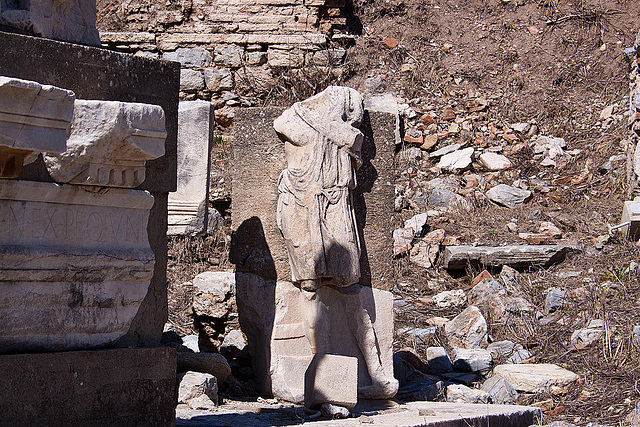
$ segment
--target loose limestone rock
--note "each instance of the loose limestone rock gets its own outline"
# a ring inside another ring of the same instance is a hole
[[[486,192],[486,196],[492,201],[500,205],[510,208],[514,208],[517,206],[522,204],[529,199],[532,195],[531,191],[522,189],[504,184],[499,184]]]
[[[461,403],[480,404],[485,404],[490,403],[490,395],[485,391],[476,389],[472,389],[464,385],[458,384],[452,384],[447,387],[446,394],[446,401],[449,402]]]
[[[474,152],[474,147],[469,147],[467,148],[443,155],[440,161],[437,165],[438,168],[452,172],[462,170],[467,168],[471,165],[472,161],[472,156]]]
[[[485,348],[488,344],[488,329],[487,324],[479,308],[475,306],[470,306],[457,316],[445,325],[445,332],[450,343],[453,347],[468,348]]]
[[[432,297],[432,300],[435,305],[441,308],[446,308],[463,306],[467,301],[467,297],[463,290],[459,289],[454,290],[444,291],[439,293]]]
[[[494,367],[494,374],[502,377],[514,387],[518,391],[531,393],[550,392],[559,388],[564,387],[578,380],[579,376],[572,372],[553,364],[507,364]]]
[[[210,400],[216,404],[218,403],[218,386],[215,376],[205,373],[189,371],[178,375],[177,379],[179,384],[178,391],[178,403],[189,403],[190,400],[199,398],[205,394]]]
[[[516,401],[518,397],[518,394],[511,384],[502,377],[498,375],[494,375],[484,382],[481,389],[490,395],[492,403],[497,404],[510,404]]]
[[[455,370],[465,372],[486,372],[492,367],[492,359],[491,355],[487,350],[481,349],[468,349],[454,348],[452,353],[453,359],[453,365]]]
[[[512,166],[512,164],[506,156],[499,154],[491,152],[486,152],[479,156],[480,161],[484,167],[491,171],[496,171],[506,169]]]
[[[436,375],[453,371],[453,366],[446,350],[444,347],[428,347],[426,352],[429,372]]]
[[[210,271],[199,274],[195,277],[193,281],[195,292],[193,299],[193,311],[196,316],[204,316],[216,318],[222,318],[232,311],[235,311],[235,273],[218,271],[214,272]]]

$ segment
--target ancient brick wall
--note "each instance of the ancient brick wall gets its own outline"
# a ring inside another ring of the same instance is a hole
[[[98,0],[98,24],[102,45],[109,48],[142,56],[167,59],[181,62],[181,100],[202,99],[213,101],[215,108],[256,105],[260,96],[266,94],[274,83],[273,69],[295,69],[309,66],[322,67],[338,65],[344,61],[346,44],[354,39],[346,30],[347,20],[344,15],[345,0],[215,0],[207,2],[200,0],[182,0],[163,2],[150,2],[143,0],[116,2],[109,0]]]

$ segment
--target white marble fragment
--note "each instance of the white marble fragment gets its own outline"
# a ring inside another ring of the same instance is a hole
[[[70,136],[67,142],[67,150],[58,155],[46,155],[44,159],[50,174],[56,182],[109,187],[135,188],[145,180],[145,162],[164,155],[164,147],[166,136],[164,112],[160,106],[138,103],[129,103],[114,101],[76,100]]]

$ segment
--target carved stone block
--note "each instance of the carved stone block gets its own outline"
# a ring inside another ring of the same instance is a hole
[[[166,136],[164,112],[161,107],[148,104],[119,102],[113,101],[76,100],[70,137],[67,142],[67,150],[58,155],[45,155],[44,159],[50,174],[56,182],[108,187],[116,187],[133,188],[138,186],[145,180],[145,162],[163,155]]]
[[[52,86],[40,84],[32,81],[0,76],[0,177],[7,178],[13,178],[20,175],[25,157],[33,153],[44,152],[59,153],[66,150],[66,140],[69,134],[74,104],[74,92]]]
[[[169,219],[168,234],[191,234],[205,232],[208,219],[209,172],[211,147],[215,122],[212,103],[198,100],[180,102],[178,116],[178,172],[177,191],[169,194]]]
[[[107,189],[91,192],[82,187],[26,181],[6,180],[0,186],[0,352],[42,351],[79,349],[103,346],[113,343],[127,332],[141,302],[146,295],[153,272],[155,259],[147,235],[149,211],[154,201],[149,192],[136,190]]]

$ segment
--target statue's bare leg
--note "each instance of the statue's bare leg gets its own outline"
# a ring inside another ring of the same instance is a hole
[[[305,334],[311,346],[312,353],[329,353],[329,339],[330,325],[328,315],[328,311],[326,305],[320,300],[318,292],[314,291],[304,290],[312,287],[302,285],[302,291],[304,298],[303,307],[303,311]]]
[[[359,395],[364,398],[380,399],[393,397],[397,391],[398,387],[398,381],[393,377],[393,373],[388,373],[384,371],[381,360],[374,329],[368,311],[363,307],[358,294],[353,295],[344,295],[345,311],[347,315],[349,327],[356,339],[361,352],[365,360],[368,372],[372,382],[371,386],[364,387],[359,389]]]

